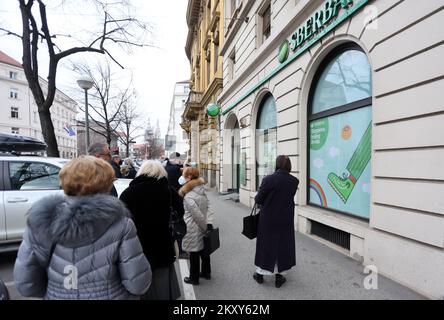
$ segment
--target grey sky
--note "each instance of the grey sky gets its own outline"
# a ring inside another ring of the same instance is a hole
[[[155,125],[157,118],[160,122],[162,135],[166,134],[170,107],[175,83],[189,78],[190,70],[184,49],[187,33],[186,16],[187,0],[172,0],[168,1],[148,0],[132,0],[138,19],[151,23],[153,34],[147,40],[157,47],[134,48],[130,54],[122,52],[116,55],[119,61],[127,70],[131,70],[133,74],[133,83],[137,91],[140,111],[151,118],[151,123]],[[78,38],[85,39],[84,32],[97,29],[98,25],[96,18],[87,7],[88,1],[84,0],[64,1],[69,5],[60,6],[61,0],[47,0],[49,24],[50,30],[54,33],[70,34],[74,38],[57,38],[58,44],[63,49],[69,48],[74,43],[73,39]],[[21,20],[17,0],[0,0],[0,26],[21,34]],[[68,69],[69,64],[66,60],[59,68],[57,78],[57,87],[77,100],[79,104],[83,104],[81,89],[76,93],[75,74]],[[20,62],[22,54],[20,40],[12,36],[0,36],[0,49]],[[42,65],[40,69],[40,75],[45,79],[47,75],[46,48],[44,42],[39,48]],[[76,61],[94,61],[103,57],[99,54],[76,54],[70,59]],[[121,72],[114,64],[114,70],[122,75],[121,79],[128,79],[128,71]]]

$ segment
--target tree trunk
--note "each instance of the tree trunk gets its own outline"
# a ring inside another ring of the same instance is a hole
[[[40,122],[42,130],[42,134],[47,145],[47,155],[50,157],[60,157],[56,138],[53,124],[51,118],[49,110],[45,110],[40,106],[38,105]]]
[[[129,158],[129,150],[130,138],[131,140],[130,135],[130,130],[129,125],[127,125],[126,140],[126,157]]]

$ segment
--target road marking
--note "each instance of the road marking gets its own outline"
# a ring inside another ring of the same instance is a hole
[[[178,259],[179,263],[179,265],[183,287],[184,294],[185,296],[185,300],[196,300],[195,294],[194,292],[193,285],[185,283],[183,279],[184,279],[184,276],[188,276],[189,275],[189,271],[187,261],[186,259]]]

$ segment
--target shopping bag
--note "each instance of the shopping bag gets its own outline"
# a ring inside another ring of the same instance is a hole
[[[259,212],[257,212],[257,205],[255,204],[252,209],[250,215],[243,218],[243,227],[242,234],[246,236],[249,239],[254,239],[257,237],[257,233],[259,220]]]
[[[205,234],[203,239],[204,243],[204,247],[203,252],[206,256],[211,254],[220,247],[219,230],[219,228],[215,228],[213,229],[207,230]]]

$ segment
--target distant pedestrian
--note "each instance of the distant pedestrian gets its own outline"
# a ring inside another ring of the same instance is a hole
[[[111,159],[111,154],[108,143],[95,142],[88,149],[88,154],[97,158],[103,159],[107,162],[112,166],[113,166]],[[110,191],[110,195],[112,195],[116,197],[118,197],[118,193],[116,189],[113,185]],[[115,178],[117,178],[116,175]]]
[[[211,273],[210,256],[203,254],[204,245],[203,240],[204,235],[207,230],[212,228],[213,214],[209,207],[209,202],[205,192],[204,184],[204,180],[199,177],[199,169],[191,167],[184,168],[182,177],[185,183],[179,192],[184,198],[184,206],[185,212],[184,217],[187,227],[187,231],[185,236],[182,241],[182,246],[183,250],[189,252],[190,256],[190,276],[184,278],[184,282],[195,285],[199,284],[199,276],[211,280]],[[202,268],[200,268],[200,259],[202,262]]]
[[[125,178],[129,179],[133,179],[136,177],[137,171],[134,166],[134,164],[130,157],[123,160],[123,163],[126,167],[127,165],[128,172],[122,177]]]
[[[30,209],[23,241],[20,247],[14,269],[14,281],[19,292],[24,296],[51,299],[134,299],[146,292],[151,284],[151,268],[143,252],[133,221],[129,218],[130,214],[121,201],[107,194],[111,188],[114,178],[113,170],[107,162],[90,156],[82,156],[67,163],[59,172],[61,185],[66,195],[51,195],[36,202]]]
[[[111,160],[110,164],[111,164],[115,173],[115,177],[118,178],[122,178],[121,167],[121,166],[123,162],[120,156],[121,155],[115,154],[111,156]]]
[[[166,158],[165,169],[167,171],[169,184],[176,192],[179,192],[181,185],[179,181],[182,177],[182,166],[180,157],[180,153],[174,152],[170,154],[169,158]],[[184,259],[188,259],[189,255],[182,248],[182,238],[178,238],[177,241],[179,249],[179,258]],[[178,199],[175,203],[177,204],[180,200]],[[178,210],[176,205],[174,209]]]
[[[173,152],[169,157],[166,162],[165,167],[166,172],[167,170],[169,184],[178,191],[179,191],[180,187],[181,187],[178,181],[182,174],[181,169],[182,167],[180,163],[180,153],[176,152]]]
[[[275,275],[275,286],[279,288],[286,280],[282,273],[290,269],[296,264],[295,249],[294,210],[295,206],[294,199],[299,184],[299,180],[290,174],[291,168],[291,163],[289,157],[284,155],[279,155],[276,160],[276,171],[272,174],[265,177],[262,182],[258,192],[255,198],[256,203],[262,206],[260,212],[255,259],[256,271],[252,277],[259,283],[263,283],[263,275]]]
[[[143,298],[153,300],[174,300],[180,297],[180,289],[174,266],[175,258],[175,252],[169,227],[170,219],[171,193],[170,192],[166,172],[160,161],[152,160],[147,160],[142,165],[137,174],[136,178],[132,180],[128,188],[121,194],[120,199],[125,203],[132,214],[144,252],[151,266],[153,274],[153,279],[152,284],[149,290]]]

